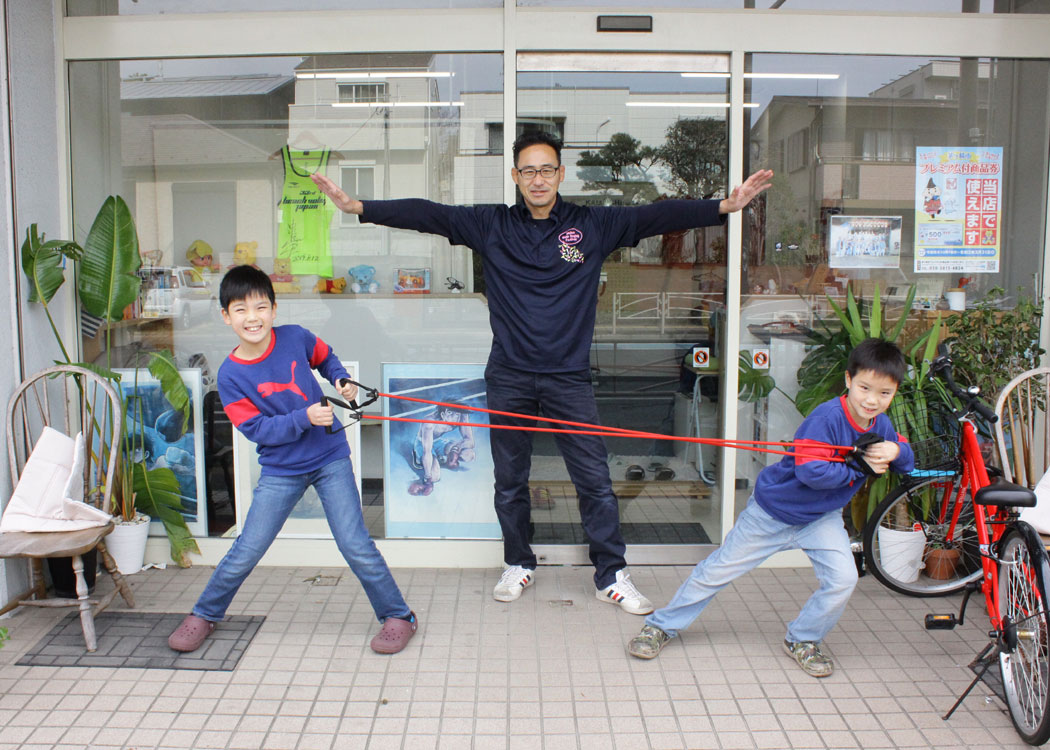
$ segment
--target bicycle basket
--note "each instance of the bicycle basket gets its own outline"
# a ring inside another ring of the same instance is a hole
[[[949,470],[959,466],[959,423],[948,406],[942,402],[925,399],[902,398],[899,394],[894,400],[887,412],[896,430],[907,439],[915,454],[915,471]]]

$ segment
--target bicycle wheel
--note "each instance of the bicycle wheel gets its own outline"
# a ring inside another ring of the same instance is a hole
[[[1004,620],[1004,638],[1009,649],[1000,655],[1000,664],[1005,694],[1011,717],[1017,731],[1026,742],[1039,746],[1050,739],[1050,643],[1050,621],[1047,610],[1047,557],[1038,535],[1024,524],[1008,530],[1000,544],[998,594],[999,614]]]
[[[971,495],[968,490],[960,494],[961,472],[929,477],[897,487],[877,507],[862,531],[866,566],[879,581],[892,590],[909,596],[926,597],[946,595],[959,590],[982,575],[980,554]],[[958,506],[958,518],[952,522]]]

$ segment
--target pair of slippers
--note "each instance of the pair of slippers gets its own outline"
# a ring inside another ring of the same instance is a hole
[[[648,470],[654,474],[654,478],[658,481],[670,481],[675,478],[675,474],[674,470],[663,464],[653,463],[649,465]],[[643,481],[646,477],[646,470],[642,467],[638,465],[631,465],[626,468],[625,477],[626,481]]]

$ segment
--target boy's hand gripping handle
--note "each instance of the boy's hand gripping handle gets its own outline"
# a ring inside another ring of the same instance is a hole
[[[868,446],[881,442],[883,439],[880,435],[874,432],[867,432],[862,434],[854,441],[852,451],[847,455],[846,460],[848,465],[861,471],[868,476],[874,476],[875,472],[865,460],[864,455]]]
[[[326,406],[330,403],[348,410],[351,414],[350,421],[337,427],[333,425],[326,425],[325,431],[330,434],[340,431],[362,418],[362,410],[379,399],[377,389],[370,388],[348,378],[343,378],[338,381],[340,385],[348,383],[358,386],[359,394],[363,392],[368,398],[362,402],[358,403],[359,396],[353,400],[349,404],[337,398],[326,395],[322,395],[320,402],[322,406]]]

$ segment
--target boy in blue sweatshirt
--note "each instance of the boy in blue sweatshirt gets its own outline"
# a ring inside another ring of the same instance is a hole
[[[629,654],[642,659],[654,659],[671,639],[691,624],[721,589],[775,553],[787,549],[803,549],[811,561],[820,586],[788,626],[783,648],[809,676],[826,677],[833,672],[833,662],[820,648],[821,641],[842,616],[858,576],[841,512],[869,474],[884,474],[889,468],[904,474],[914,469],[914,451],[896,431],[885,413],[906,374],[906,361],[897,345],[874,337],[859,344],[849,355],[845,380],[847,394],[819,405],[802,423],[795,434],[795,448],[806,455],[788,456],[761,470],[751,499],[719,549],[698,564],[667,606],[649,614],[640,634],[628,643]],[[863,455],[845,464],[813,457],[838,455],[832,447],[854,445],[865,433],[874,433],[878,440],[866,448]]]
[[[350,377],[329,345],[304,328],[294,325],[274,326],[276,307],[274,290],[268,275],[255,267],[244,265],[231,268],[219,285],[223,321],[233,329],[240,342],[219,368],[217,381],[220,398],[233,425],[257,446],[261,473],[242,532],[220,562],[190,614],[168,639],[171,649],[186,652],[196,650],[222,619],[236,592],[270,546],[297,502],[311,484],[316,489],[339,549],[364,588],[382,628],[370,643],[377,653],[395,653],[403,649],[417,629],[417,619],[407,605],[384,560],[369,535],[364,519],[345,436],[325,432],[325,426],[333,425],[333,408],[320,405],[322,392],[310,370],[315,368],[349,401],[356,396],[357,386],[339,381]]]

